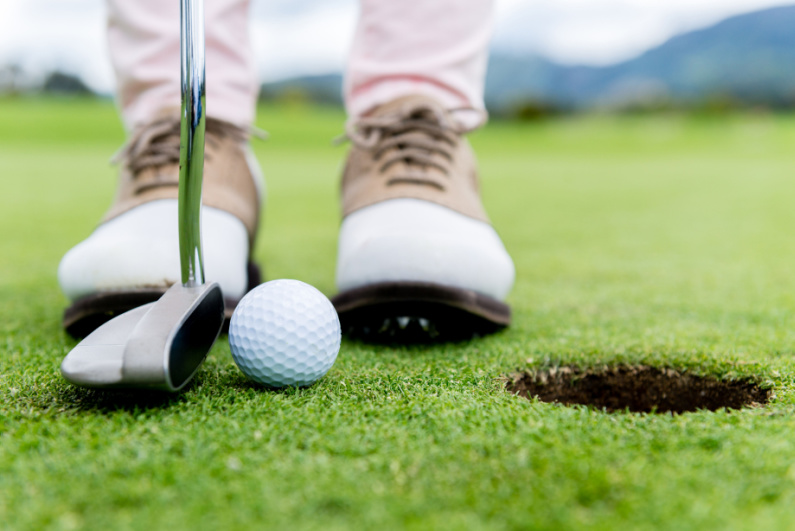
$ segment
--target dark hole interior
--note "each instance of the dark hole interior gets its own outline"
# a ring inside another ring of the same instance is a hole
[[[613,412],[618,411],[669,413],[681,413],[698,410],[739,409],[745,407],[758,407],[768,403],[770,391],[749,380],[720,380],[714,377],[699,376],[671,369],[645,366],[614,366],[590,369],[584,369],[576,367],[558,367],[536,372],[513,375],[507,385],[508,391],[530,399],[535,397],[544,402],[555,402],[567,405],[579,404]]]

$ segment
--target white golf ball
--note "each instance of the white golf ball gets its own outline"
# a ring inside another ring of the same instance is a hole
[[[338,315],[328,298],[311,285],[295,280],[275,280],[260,285],[243,297],[232,315],[229,331],[229,340],[234,361],[243,373],[252,380],[267,386],[277,388],[292,386],[298,387],[309,386],[328,372],[338,355],[341,341],[341,329]]]

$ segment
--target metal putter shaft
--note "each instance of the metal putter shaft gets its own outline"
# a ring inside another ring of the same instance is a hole
[[[61,371],[66,380],[80,386],[98,388],[139,388],[178,391],[193,377],[220,333],[224,319],[224,303],[220,287],[215,283],[205,284],[200,228],[201,200],[206,116],[205,101],[204,14],[203,0],[181,0],[181,73],[182,93],[179,192],[178,198],[179,220],[179,246],[182,283],[174,285],[157,301],[122,314],[99,327],[72,350],[62,362]]]

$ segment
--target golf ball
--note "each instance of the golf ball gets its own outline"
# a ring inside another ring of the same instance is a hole
[[[341,329],[338,315],[328,298],[311,285],[295,280],[275,280],[260,285],[245,295],[236,308],[231,319],[229,331],[229,340],[234,361],[243,373],[251,380],[270,387],[278,388],[290,386],[301,387],[310,385],[326,374],[336,360],[341,342]]]

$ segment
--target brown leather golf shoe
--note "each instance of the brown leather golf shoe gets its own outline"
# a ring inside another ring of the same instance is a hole
[[[180,275],[177,223],[177,202],[179,171],[179,116],[171,113],[135,131],[119,157],[122,166],[115,200],[101,223],[89,237],[66,253],[59,266],[58,277],[62,290],[72,303],[64,313],[63,326],[71,334],[80,338],[116,315],[159,298],[169,286],[179,281]],[[248,132],[231,124],[207,118],[202,217],[205,266],[208,281],[218,282],[224,294],[227,318],[245,293],[260,282],[259,270],[250,258],[260,216],[262,181],[257,164],[248,146]]]
[[[336,279],[340,293],[332,299],[347,333],[375,341],[399,341],[456,340],[496,331],[510,324],[511,310],[504,301],[514,282],[514,265],[497,233],[491,226],[481,201],[475,156],[463,135],[470,130],[456,113],[425,96],[410,96],[390,102],[348,125],[346,137],[353,142],[342,179],[342,208],[344,218],[340,232]]]

